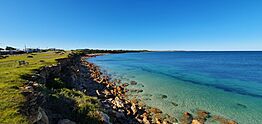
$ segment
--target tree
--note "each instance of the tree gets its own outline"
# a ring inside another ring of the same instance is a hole
[[[0,50],[5,50],[2,48],[0,48]]]
[[[15,50],[17,49],[9,46],[6,46],[6,50]]]

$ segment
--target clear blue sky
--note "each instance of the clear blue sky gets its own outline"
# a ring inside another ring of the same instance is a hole
[[[52,47],[69,49],[84,48],[123,49],[142,49],[165,50],[262,50],[262,0],[89,0],[0,0],[0,47],[7,45],[23,48],[25,44],[30,47],[39,47],[43,48]]]

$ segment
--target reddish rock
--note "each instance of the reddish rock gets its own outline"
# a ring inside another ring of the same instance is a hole
[[[193,117],[189,112],[185,112],[181,118],[180,120],[181,124],[191,124],[193,119]]]
[[[153,107],[149,109],[148,109],[150,113],[156,113],[154,114],[158,113],[162,113],[163,112],[159,109],[157,108],[153,108]]]

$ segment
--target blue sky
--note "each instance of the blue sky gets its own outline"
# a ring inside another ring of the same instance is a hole
[[[162,50],[262,50],[262,0],[88,0],[0,0],[0,47],[7,45],[23,48],[25,44],[29,47],[39,47],[43,48],[52,47],[69,49],[84,48],[117,49],[139,49]]]

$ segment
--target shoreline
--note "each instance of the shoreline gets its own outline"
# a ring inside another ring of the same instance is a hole
[[[119,102],[122,102],[136,106],[138,106],[138,110],[142,110],[144,112],[139,112],[142,114],[135,113],[135,118],[138,122],[143,123],[169,123],[196,124],[204,124],[207,120],[208,119],[212,119],[212,121],[215,121],[222,124],[237,124],[237,122],[233,120],[227,119],[223,117],[216,115],[211,115],[211,113],[204,110],[197,110],[196,115],[195,117],[192,113],[186,112],[184,112],[180,118],[176,117],[176,118],[171,116],[164,113],[159,109],[157,108],[152,108],[156,111],[154,112],[150,111],[152,107],[145,105],[140,98],[135,98],[135,101],[141,101],[143,106],[139,106],[138,103],[133,103],[131,102],[133,101],[128,98],[129,96],[125,93],[132,92],[128,90],[127,86],[131,84],[132,83],[124,83],[120,81],[122,80],[116,79],[116,80],[120,82],[110,82],[109,80],[110,78],[107,74],[106,76],[102,74],[100,68],[93,63],[87,62],[89,58],[97,56],[101,56],[101,54],[95,54],[97,55],[92,55],[87,57],[83,57],[88,64],[88,67],[93,74],[92,79],[96,82],[104,85],[110,89],[113,89],[113,92],[108,92],[98,91],[97,93],[99,97],[102,95],[108,95],[120,96],[122,97],[116,99],[121,101]],[[132,113],[132,110],[129,105],[128,107],[124,109],[126,111],[124,112],[128,117],[130,114],[130,110]],[[102,99],[110,99],[108,104],[114,104],[110,98],[105,97]],[[138,93],[144,91],[142,90],[139,91],[133,91]],[[119,84],[120,88],[116,85]],[[109,93],[110,94],[105,94],[105,93]],[[122,110],[123,108],[120,107]]]
[[[152,107],[146,106],[145,103],[141,102],[141,99],[135,99],[137,98],[129,99],[126,93],[130,92],[126,87],[131,84],[127,83],[121,83],[120,79],[119,82],[112,82],[109,80],[109,76],[107,74],[106,76],[102,74],[99,67],[94,64],[84,60],[85,66],[86,64],[89,69],[91,73],[91,78],[97,83],[101,84],[105,86],[105,89],[102,91],[96,90],[97,95],[100,100],[101,100],[102,106],[106,108],[111,110],[107,112],[110,113],[112,112],[116,114],[118,119],[123,118],[121,119],[126,118],[125,120],[127,119],[130,124],[132,120],[134,124],[135,123],[142,123],[146,124],[155,123],[166,123],[164,124],[178,123],[178,121],[174,118],[168,115],[164,115],[162,111],[160,109]],[[84,57],[82,58],[86,59],[97,56],[98,55],[91,55],[91,57]],[[125,122],[121,122],[123,123],[127,123],[126,120]]]
[[[58,64],[47,66],[43,66],[30,76],[31,78],[21,88],[23,93],[28,100],[23,108],[21,112],[29,118],[32,123],[39,122],[47,124],[50,123],[57,123],[67,121],[78,123],[85,123],[91,121],[108,124],[116,123],[123,124],[127,123],[136,124],[204,124],[207,119],[211,119],[222,124],[237,124],[237,122],[220,116],[213,115],[209,112],[202,110],[197,110],[196,115],[188,112],[181,113],[181,117],[174,117],[173,115],[165,113],[157,107],[152,107],[147,105],[142,98],[139,97],[139,93],[144,92],[143,90],[138,88],[134,89],[131,89],[127,86],[136,86],[138,82],[132,81],[125,83],[118,79],[112,79],[107,73],[103,74],[100,67],[88,61],[89,58],[104,55],[109,53],[89,54],[80,55],[76,53],[77,54],[72,54],[66,58],[56,60]],[[60,101],[58,104],[56,100],[55,101],[53,96],[59,96],[54,98]],[[91,116],[85,114],[90,113],[94,114]],[[89,117],[95,116],[94,120]],[[84,106],[78,106],[84,103]],[[97,107],[97,109],[92,109],[93,107]],[[69,113],[64,113],[65,110]],[[65,107],[57,108],[61,106]],[[67,101],[70,99],[71,102]]]

